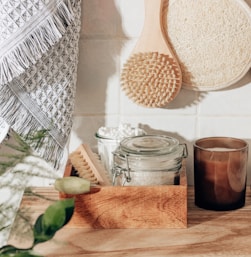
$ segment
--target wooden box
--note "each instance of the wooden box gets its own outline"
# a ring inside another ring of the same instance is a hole
[[[187,181],[185,164],[182,166],[179,185],[151,186],[131,186],[125,187],[119,186],[93,187],[90,193],[71,196],[73,195],[60,194],[61,198],[75,197],[75,210],[72,218],[68,226],[74,227],[97,228],[97,229],[104,228],[108,229],[117,228],[187,228]],[[65,176],[70,176],[69,168],[65,173]]]

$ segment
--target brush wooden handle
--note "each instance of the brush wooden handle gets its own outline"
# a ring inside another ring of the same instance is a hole
[[[164,6],[165,0],[145,0],[145,19],[142,32],[134,49],[132,53],[145,52],[158,52],[164,54],[168,54],[174,58],[173,52],[171,50],[166,37],[163,25]]]

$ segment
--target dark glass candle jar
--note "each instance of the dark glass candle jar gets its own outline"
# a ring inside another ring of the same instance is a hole
[[[206,209],[223,211],[236,209],[245,205],[246,180],[247,174],[248,148],[248,144],[243,140],[235,138],[223,137],[210,137],[208,138],[203,138],[196,141],[194,145],[194,175],[195,197],[195,204],[199,207]]]

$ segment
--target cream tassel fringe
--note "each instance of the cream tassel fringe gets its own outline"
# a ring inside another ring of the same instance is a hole
[[[65,0],[60,2],[52,15],[48,16],[43,22],[26,36],[22,41],[17,43],[13,49],[6,51],[2,48],[0,51],[0,85],[3,85],[9,82],[14,78],[18,76],[24,72],[30,65],[35,63],[50,47],[57,43],[73,20],[74,15],[71,6],[70,0]]]
[[[42,146],[36,147],[36,145],[30,145],[37,155],[43,158],[54,166],[54,168],[58,169],[61,160],[64,152],[64,149],[53,136],[53,127],[46,128],[41,125],[36,118],[31,115],[29,110],[25,108],[22,104],[13,93],[11,89],[7,86],[4,88],[0,89],[0,115],[4,116],[7,123],[13,124],[12,129],[16,132],[22,137],[24,138],[30,133],[41,130],[48,129],[48,133],[42,142]],[[66,142],[60,142],[65,145],[67,140],[68,136],[69,135],[65,135],[65,137],[60,140]],[[7,114],[11,111],[12,115]]]

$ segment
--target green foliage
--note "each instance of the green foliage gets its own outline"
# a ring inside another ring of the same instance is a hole
[[[0,175],[4,173],[9,169],[14,167],[18,164],[23,162],[25,157],[33,155],[32,154],[31,144],[36,150],[36,148],[41,146],[45,139],[48,133],[48,130],[40,130],[33,133],[29,133],[25,138],[23,138],[19,135],[13,131],[9,131],[10,137],[13,137],[13,142],[4,141],[2,144],[4,148],[4,150],[0,155]]]
[[[67,199],[58,201],[53,204],[54,205],[49,206],[45,213],[39,216],[34,226],[34,244],[36,244],[50,240],[60,228],[62,228],[70,219],[73,213],[74,207],[74,200],[72,197],[71,199]]]
[[[53,238],[56,232],[69,222],[73,214],[74,210],[74,199],[63,199],[55,202],[47,208],[44,214],[40,215],[37,219],[35,223],[32,227],[34,239],[31,247],[26,249],[18,248],[12,245],[6,245],[0,248],[0,257],[43,257],[34,253],[33,249],[37,244],[45,242]],[[5,141],[3,145],[5,148],[2,154],[0,154],[0,176],[8,170],[15,167],[18,164],[23,162],[25,158],[32,155],[31,145],[35,148],[41,146],[48,132],[47,130],[41,130],[34,133],[31,133],[24,138],[24,141],[18,134],[11,130],[11,136],[15,139],[11,142]]]
[[[44,257],[40,255],[38,255],[35,253],[30,249],[19,249],[14,247],[10,245],[9,245],[2,247],[0,250],[0,256],[3,257]]]
[[[48,207],[44,213],[38,217],[33,227],[33,231],[34,239],[33,244],[30,248],[24,249],[17,248],[11,245],[7,245],[0,248],[0,256],[5,257],[39,257],[41,255],[36,255],[33,251],[33,249],[37,244],[45,242],[53,238],[56,232],[69,222],[73,214],[74,210],[74,199],[72,198],[57,201]]]
[[[34,149],[36,149],[42,146],[46,137],[48,134],[48,130],[44,129],[37,131],[34,133],[29,133],[24,139],[26,143],[26,144],[31,145],[33,145]]]

